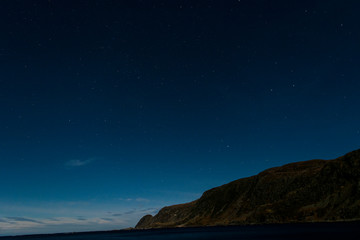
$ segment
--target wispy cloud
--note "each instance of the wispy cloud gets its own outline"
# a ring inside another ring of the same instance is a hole
[[[140,202],[148,202],[151,200],[144,198],[136,198],[135,201]]]
[[[44,232],[42,233],[56,232],[87,231],[95,229],[106,229],[110,230],[114,229],[118,229],[127,224],[124,220],[117,218],[108,218],[104,217],[90,218],[76,218],[62,217],[42,219],[23,217],[6,217],[4,218],[0,218],[0,235],[7,234],[12,234],[16,232],[18,234],[39,233]]]
[[[127,214],[133,214],[137,211],[133,210],[130,210],[132,211],[128,211],[123,214],[129,215]]]
[[[1,232],[6,232],[6,230],[17,230],[27,228],[31,228],[39,226],[44,223],[41,222],[41,221],[34,219],[19,217],[8,217],[0,219],[0,226]]]
[[[127,201],[131,202],[129,201],[136,202],[150,202],[150,200],[145,198],[140,198],[140,197],[138,198],[119,198],[120,201]]]
[[[85,202],[81,201],[69,202],[42,202],[41,206],[36,204],[29,206],[3,202],[0,201],[0,210],[3,214],[0,218],[0,236],[26,234],[67,232],[105,230],[111,230],[124,228],[134,226],[142,216],[149,214],[153,215],[161,208],[155,205],[154,201],[144,198],[136,197],[134,198],[125,198],[123,203],[119,202],[118,198],[106,204],[91,201]]]
[[[117,216],[115,217],[123,216],[125,214],[123,213],[116,213],[112,214],[112,216]]]
[[[113,213],[112,216],[116,217],[128,215],[137,215],[152,214],[156,214],[159,210],[159,208],[146,208],[144,209],[135,209],[128,211],[120,213]]]
[[[39,221],[33,219],[21,217],[7,217],[5,218],[11,221],[22,222],[32,222],[37,223],[41,223],[43,222]]]
[[[89,164],[95,160],[94,158],[90,158],[85,160],[78,159],[74,159],[70,160],[65,163],[65,166],[72,167],[79,167],[84,166]]]

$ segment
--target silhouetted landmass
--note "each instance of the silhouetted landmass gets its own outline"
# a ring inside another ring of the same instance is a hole
[[[201,198],[189,203],[165,207],[160,210],[155,216],[147,215],[140,220],[135,228],[140,229],[153,228],[228,225],[278,223],[337,221],[356,220],[360,219],[360,149],[333,160],[313,160],[288,164],[280,167],[271,168],[251,177],[240,179],[204,192]]]

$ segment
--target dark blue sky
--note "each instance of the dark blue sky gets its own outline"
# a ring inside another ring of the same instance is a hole
[[[0,164],[0,235],[12,234],[112,229],[133,226],[142,215],[155,212],[162,206],[190,201],[199,197],[203,191],[239,178],[250,176],[267,168],[292,162],[316,158],[331,159],[358,148],[360,140],[359,82],[360,44],[360,2],[355,0],[342,1],[298,0],[156,1],[44,0],[35,1],[5,0],[0,2]]]

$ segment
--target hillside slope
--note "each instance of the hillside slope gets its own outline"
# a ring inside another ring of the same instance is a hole
[[[189,203],[165,207],[158,212],[155,216],[147,215],[142,218],[135,227],[139,229],[152,228],[196,226],[229,225],[242,224],[279,223],[299,222],[349,220],[360,219],[360,149],[333,160],[313,160],[288,164],[280,167],[271,168],[251,177],[240,179],[206,191],[199,199]]]

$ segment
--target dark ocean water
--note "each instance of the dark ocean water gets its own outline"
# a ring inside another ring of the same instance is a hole
[[[0,240],[6,239],[13,240],[101,240],[115,240],[119,239],[130,240],[163,240],[167,239],[174,240],[197,239],[201,240],[206,239],[219,239],[223,240],[232,239],[252,240],[271,239],[296,239],[309,240],[313,239],[320,240],[339,239],[343,240],[350,239],[360,239],[360,222],[353,223],[324,223],[302,224],[268,225],[229,227],[184,228],[134,231],[124,231],[102,232],[84,233],[64,234],[42,235],[23,236],[11,237],[1,237]]]

